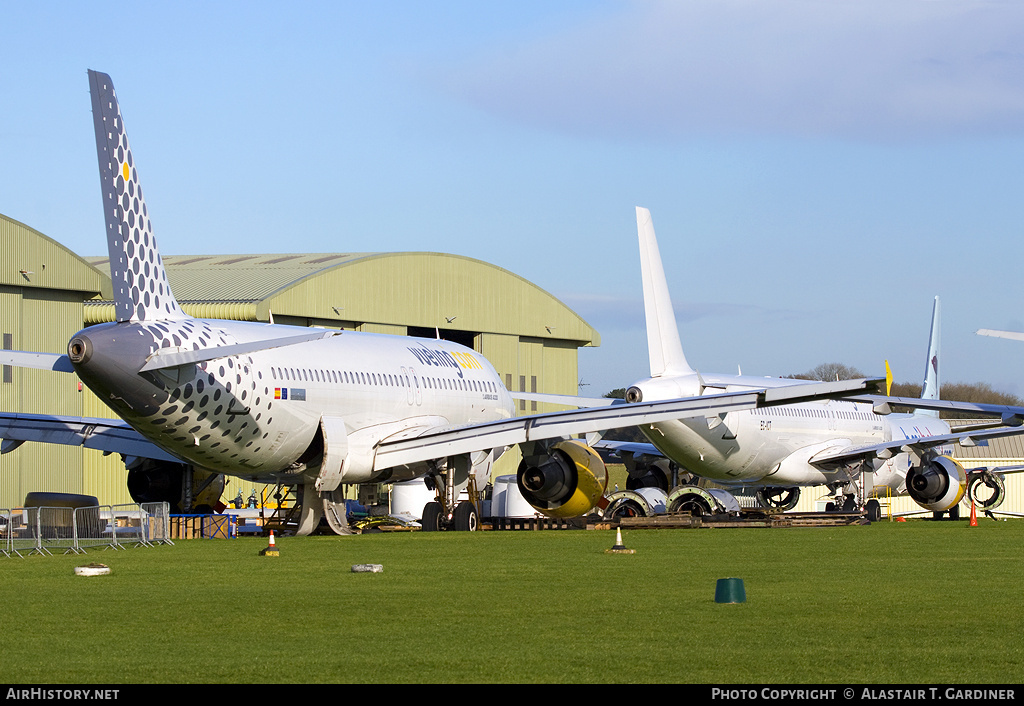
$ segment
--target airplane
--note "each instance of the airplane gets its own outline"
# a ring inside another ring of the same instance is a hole
[[[64,354],[4,350],[2,363],[76,374],[120,419],[110,419],[0,413],[0,452],[9,453],[26,441],[72,444],[120,454],[128,470],[128,488],[136,500],[190,498],[182,488],[222,484],[224,476],[296,486],[302,504],[297,534],[311,534],[323,518],[334,533],[350,534],[342,485],[387,483],[425,476],[438,497],[423,509],[422,529],[476,529],[479,494],[458,502],[459,493],[475,480],[477,492],[488,483],[493,459],[515,445],[523,456],[517,475],[520,490],[536,511],[559,518],[583,515],[599,504],[608,483],[604,463],[585,440],[606,429],[785,403],[795,400],[878,391],[879,379],[823,384],[749,387],[716,395],[516,417],[513,398],[490,363],[476,351],[451,342],[358,332],[316,330],[274,324],[200,319],[187,315],[174,297],[159,252],[114,87],[108,74],[88,71],[116,318],[73,334]]]
[[[979,329],[975,334],[986,336],[1009,339],[1011,340],[1024,341],[1024,332],[1018,332],[1001,330],[985,329]]]
[[[735,491],[754,490],[760,506],[779,512],[794,508],[804,487],[825,487],[835,496],[834,509],[863,509],[869,519],[878,519],[881,505],[870,495],[909,494],[923,509],[956,517],[958,504],[968,489],[973,495],[982,486],[993,487],[993,474],[987,470],[967,472],[948,455],[954,442],[969,444],[983,438],[1021,433],[1020,422],[1003,408],[987,412],[1004,414],[1000,422],[1017,426],[981,425],[955,432],[934,410],[897,414],[885,402],[896,398],[855,396],[848,399],[822,399],[786,405],[650,423],[639,427],[650,443],[599,441],[593,447],[617,453],[630,473],[630,484],[612,500],[621,504],[606,511],[633,513],[646,506],[636,494],[649,486],[662,489],[667,511],[687,511],[699,515],[717,514],[739,508],[730,493],[689,483],[686,473]],[[685,357],[649,210],[636,207],[651,377],[636,382],[626,390],[625,402],[635,404],[675,398],[717,394],[770,385],[786,384],[785,379],[702,373],[691,367]],[[935,298],[922,400],[897,399],[910,406],[939,401],[939,298]],[[540,401],[571,403],[565,396],[533,395]],[[948,409],[957,405],[946,402],[935,409]],[[575,404],[602,404],[599,399]]]

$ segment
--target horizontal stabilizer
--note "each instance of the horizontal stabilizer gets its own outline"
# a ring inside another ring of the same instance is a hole
[[[13,413],[0,413],[0,439],[4,440],[2,449],[5,453],[14,449],[23,442],[27,441],[86,447],[106,452],[180,463],[179,459],[165,452],[121,420],[111,419]]]
[[[339,331],[327,331],[319,330],[313,333],[281,338],[264,339],[237,344],[195,350],[161,349],[152,354],[140,370],[141,372],[173,368],[203,362],[220,358],[245,354],[319,340],[341,334]]]
[[[51,370],[61,372],[75,372],[69,358],[66,354],[58,354],[2,350],[0,354],[0,364],[24,368]]]

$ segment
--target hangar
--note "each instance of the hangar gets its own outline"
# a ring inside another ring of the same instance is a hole
[[[163,255],[172,289],[186,312],[196,317],[244,320],[452,340],[478,351],[494,365],[510,390],[578,394],[578,348],[599,345],[600,335],[577,314],[540,287],[500,267],[467,257],[433,252],[410,253]],[[81,258],[30,227],[1,216],[0,227],[19,245],[4,254],[3,326],[17,329],[3,344],[13,349],[63,353],[72,334],[83,327],[113,320],[114,315],[107,257]],[[131,501],[124,485],[125,470],[119,459],[83,449],[26,443],[17,453],[0,456],[0,507],[18,506],[29,490],[53,490],[93,494],[105,504]],[[5,410],[107,417],[113,414],[88,389],[80,390],[75,377],[51,372],[4,368],[13,381],[0,398]],[[514,472],[519,459],[508,453],[495,468],[498,473]],[[519,402],[519,413],[553,412],[537,402]],[[21,274],[42,272],[48,259],[47,279]],[[233,486],[224,496],[250,492]],[[48,252],[62,253],[63,261]]]
[[[475,349],[493,363],[509,389],[564,394],[577,394],[577,356],[580,346],[598,346],[601,338],[589,324],[547,292],[517,275],[484,262],[447,253],[412,253],[179,255],[164,257],[172,287],[188,314],[206,318],[222,318],[448,339]],[[114,312],[106,257],[83,258],[32,228],[0,214],[0,234],[7,246],[0,255],[0,331],[3,348],[63,353],[70,336],[82,327],[112,320]],[[17,452],[0,455],[0,507],[17,507],[31,490],[52,490],[96,495],[104,505],[131,501],[124,484],[125,470],[119,459],[77,447],[25,443]],[[113,413],[71,375],[3,366],[0,387],[0,410],[109,418]],[[958,449],[957,457],[967,467],[1005,465],[1024,459],[1023,439],[1012,437],[991,442],[992,446]],[[1006,511],[1024,507],[1024,479],[1008,476]],[[508,453],[495,468],[496,476],[515,472],[518,456]],[[892,498],[892,512],[916,510],[909,498]],[[550,412],[543,404],[520,402],[519,413]],[[224,499],[249,494],[252,486],[227,488]],[[814,510],[815,494],[807,493],[798,510]]]

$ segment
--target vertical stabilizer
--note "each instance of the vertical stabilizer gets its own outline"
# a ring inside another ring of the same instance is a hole
[[[939,353],[940,343],[940,301],[937,295],[934,300],[931,326],[928,349],[928,355],[923,383],[920,398],[925,399],[938,400],[940,383]],[[918,414],[928,414],[936,417],[940,414],[936,411],[917,411]]]
[[[120,111],[110,77],[106,74],[88,71],[107,234],[108,249],[115,302],[116,320],[120,322],[187,318],[172,294],[152,231],[152,226],[139,182],[135,160],[129,146]]]
[[[690,374],[694,372],[689,366],[684,356],[670,296],[650,214],[646,208],[637,207],[636,211],[641,260],[641,265],[651,377]]]

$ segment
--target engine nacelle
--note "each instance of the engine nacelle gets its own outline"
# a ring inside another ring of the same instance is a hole
[[[1005,498],[1006,493],[1004,480],[1001,475],[987,470],[973,471],[969,474],[967,493],[969,500],[981,510],[991,510],[999,506]]]
[[[966,472],[960,464],[948,456],[938,456],[924,461],[921,466],[912,466],[906,476],[907,491],[913,500],[923,507],[934,512],[944,512],[957,505],[966,493]]]
[[[517,475],[518,486],[524,498],[536,510],[550,517],[569,518],[584,515],[597,505],[604,493],[607,483],[606,467],[597,452],[580,441],[569,440],[558,442],[536,455],[525,457],[519,467]]]
[[[150,459],[143,459],[135,457],[128,466],[127,488],[133,500],[138,503],[168,502],[172,513],[191,512],[197,511],[201,514],[212,512],[220,505],[220,498],[225,486],[224,476],[197,468],[192,469],[191,483],[194,495],[192,499],[191,507],[185,507],[185,489],[189,469],[186,464]]]

